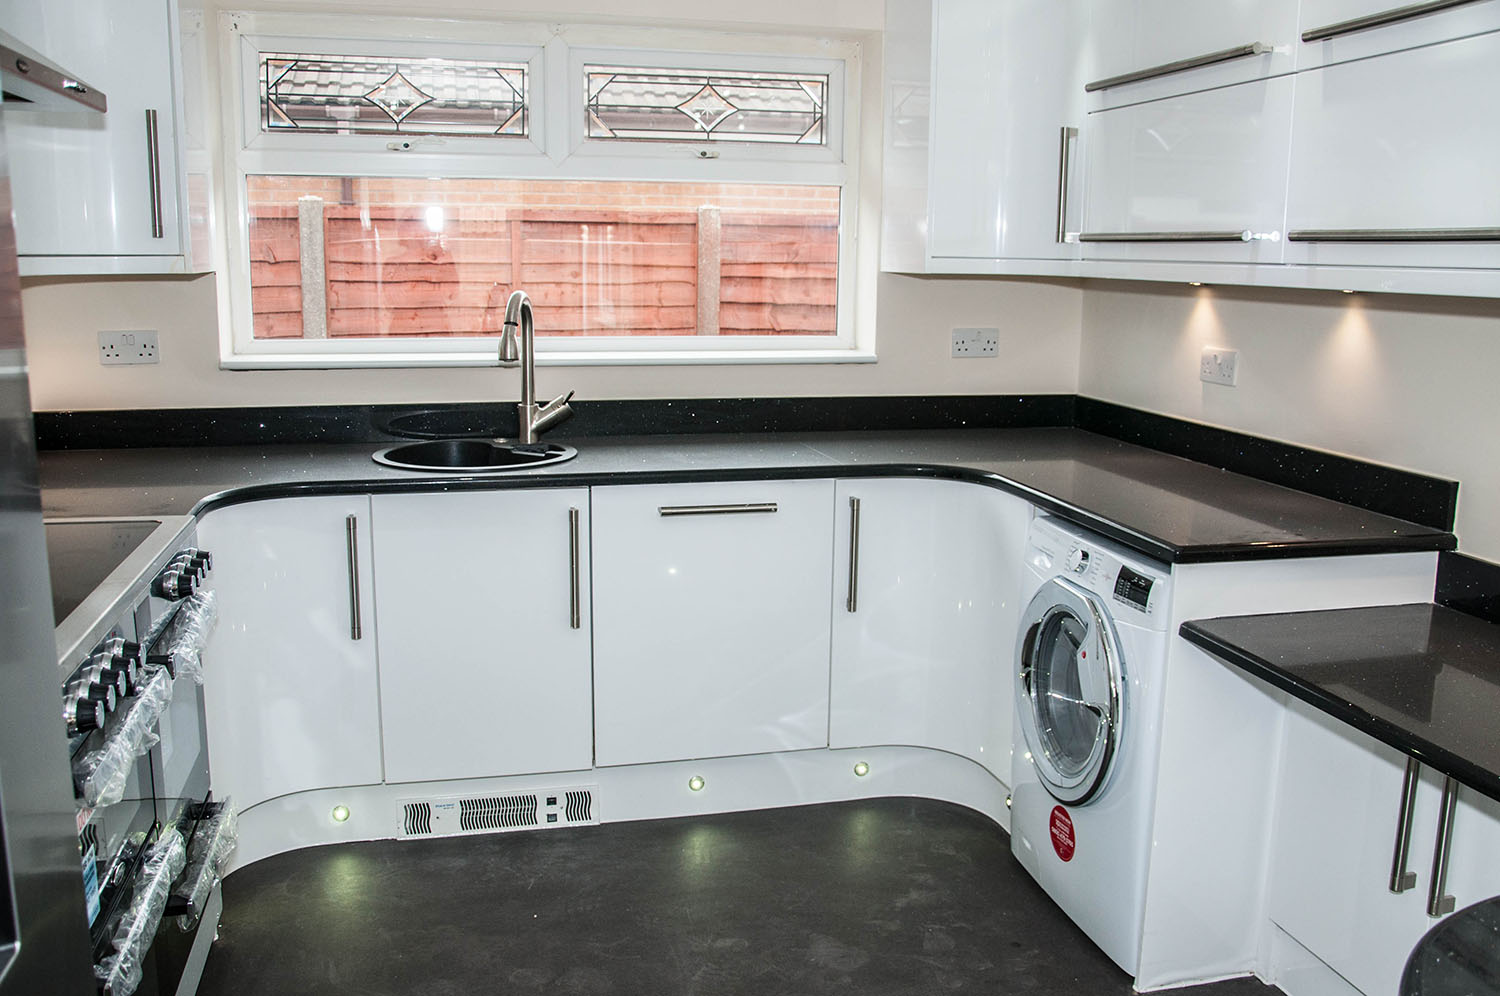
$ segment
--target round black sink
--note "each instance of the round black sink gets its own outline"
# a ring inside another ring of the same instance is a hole
[[[577,455],[576,448],[559,444],[537,443],[533,444],[503,443],[472,439],[446,439],[404,444],[380,450],[373,455],[374,462],[397,469],[434,472],[501,473],[566,461]]]

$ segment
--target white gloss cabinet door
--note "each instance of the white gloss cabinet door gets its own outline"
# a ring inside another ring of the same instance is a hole
[[[1300,0],[1299,34],[1312,36],[1300,42],[1297,65],[1302,70],[1440,42],[1500,29],[1500,0],[1471,0],[1417,15],[1413,10],[1421,5],[1405,0]],[[1360,27],[1369,18],[1390,17],[1381,24]]]
[[[1415,886],[1399,895],[1389,891],[1405,771],[1406,756],[1297,701],[1291,701],[1285,721],[1281,778],[1276,808],[1268,901],[1270,919],[1325,963],[1366,994],[1395,993],[1408,954],[1432,922],[1424,915],[1440,791],[1436,776],[1426,771],[1419,786],[1407,868],[1415,874]]]
[[[889,745],[929,747],[971,758],[1008,783],[1012,742],[1014,652],[1022,558],[1031,509],[1026,501],[1001,491],[960,482],[896,479],[839,481],[837,498],[830,723],[830,746],[838,748]]]
[[[378,637],[386,781],[401,782],[589,769],[592,764],[588,559],[589,497],[587,489],[535,490],[375,496],[372,500],[375,550],[375,606],[382,621]]]
[[[204,652],[206,715],[214,793],[233,797],[238,808],[303,790],[379,783],[382,779],[375,621],[371,593],[369,497],[358,495],[285,499],[238,504],[209,512],[198,525],[199,545],[214,554],[212,580],[220,617]],[[357,579],[358,600],[351,584],[351,570]]]
[[[1292,77],[1281,77],[1092,113],[1088,125],[1084,243],[1084,258],[1273,263],[1281,260],[1293,90]],[[1127,236],[1144,241],[1104,241],[1111,236]]]
[[[929,251],[930,257],[1076,259],[1079,249],[1058,233],[1078,230],[1081,167],[1076,154],[1084,116],[1081,45],[1083,18],[1081,0],[937,0],[934,6],[932,76]],[[929,268],[940,272],[943,263],[936,258]]]
[[[826,747],[828,740],[829,620],[834,483],[826,480],[603,487],[593,489],[594,669],[596,759],[600,766]]]
[[[1287,213],[1288,263],[1456,268],[1500,268],[1500,190],[1495,163],[1500,160],[1500,94],[1495,68],[1500,62],[1500,31],[1298,74]],[[1421,234],[1429,230],[1470,231],[1487,228],[1489,241],[1445,243]],[[1341,242],[1340,233],[1420,239],[1400,242]]]
[[[1110,106],[1207,89],[1290,72],[1294,66],[1298,0],[1090,0],[1088,46],[1093,55],[1087,81],[1095,89],[1096,106]],[[1269,51],[1237,56],[1205,66],[1173,72],[1159,72],[1166,66],[1257,45]],[[1101,82],[1150,70],[1159,70],[1150,79],[1098,88]]]
[[[109,108],[104,116],[87,110],[6,114],[5,125],[11,160],[11,180],[18,248],[23,273],[149,272],[183,268],[179,184],[176,0],[49,0],[4,5],[0,27],[105,93]],[[154,122],[156,144],[154,153],[147,133]]]

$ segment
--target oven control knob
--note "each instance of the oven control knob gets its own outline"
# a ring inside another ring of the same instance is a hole
[[[212,557],[210,551],[197,550],[192,551],[192,562],[203,574],[212,570]]]
[[[70,698],[82,698],[98,703],[104,713],[109,713],[113,711],[117,702],[116,690],[113,683],[103,683],[91,681],[85,678],[70,685],[67,693]]]
[[[1090,561],[1090,552],[1085,549],[1079,549],[1071,552],[1067,560],[1067,566],[1069,571],[1075,574],[1083,574],[1087,571]]]
[[[70,737],[90,732],[101,727],[104,723],[105,713],[100,703],[83,697],[73,697],[64,703],[64,717]]]
[[[123,671],[117,670],[107,663],[99,663],[86,668],[80,678],[88,683],[107,686],[113,689],[117,699],[125,697],[128,691],[128,681]]]
[[[157,577],[152,586],[152,593],[166,599],[176,601],[187,597],[193,593],[197,577],[191,570],[186,569],[185,562],[181,565],[171,565]]]

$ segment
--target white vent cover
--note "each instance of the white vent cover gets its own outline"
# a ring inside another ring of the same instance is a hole
[[[598,787],[586,786],[541,790],[520,794],[400,800],[398,804],[398,834],[405,838],[447,836],[596,824],[594,797]]]

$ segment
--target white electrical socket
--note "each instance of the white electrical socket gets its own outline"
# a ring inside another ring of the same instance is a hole
[[[952,329],[952,346],[951,357],[958,358],[994,357],[998,355],[998,327],[961,327]]]
[[[1214,347],[1204,347],[1201,354],[1200,365],[1200,380],[1206,383],[1234,386],[1236,382],[1238,351]]]
[[[154,364],[159,363],[158,333],[154,330],[133,330],[129,331],[98,331],[100,358],[101,365]]]

